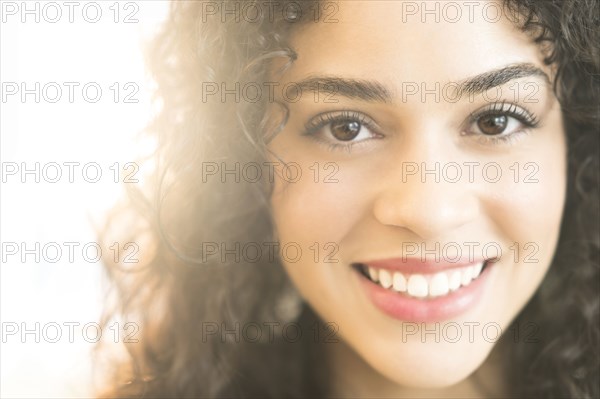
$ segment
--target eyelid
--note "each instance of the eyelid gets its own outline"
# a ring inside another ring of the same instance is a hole
[[[532,112],[516,104],[504,101],[499,103],[490,104],[475,111],[470,114],[461,129],[461,135],[473,136],[484,145],[487,144],[497,145],[504,144],[513,144],[524,135],[529,133],[529,130],[539,127],[540,121],[538,117]],[[470,132],[468,129],[482,117],[491,115],[506,115],[510,118],[515,119],[525,127],[506,134],[502,133],[498,135],[487,135],[480,133]]]
[[[471,113],[465,122],[466,126],[463,126],[463,129],[476,121],[483,116],[498,114],[496,115],[508,115],[517,119],[528,127],[537,127],[539,124],[539,119],[536,115],[525,108],[514,103],[503,101],[487,105]]]
[[[344,120],[353,121],[357,121],[362,125],[368,128],[373,133],[379,136],[382,135],[380,126],[368,115],[362,112],[344,109],[346,110],[328,111],[320,113],[311,118],[304,126],[304,130],[303,135],[314,135],[322,128],[333,122],[346,121]]]
[[[362,112],[346,109],[341,110],[327,111],[318,114],[310,119],[305,125],[302,135],[306,136],[322,145],[327,147],[328,150],[333,151],[345,150],[351,152],[353,148],[362,146],[373,139],[384,137],[378,124],[369,116]],[[371,137],[356,141],[352,140],[348,141],[340,141],[332,137],[323,137],[330,134],[321,134],[322,129],[333,123],[346,121],[355,121],[368,130]]]

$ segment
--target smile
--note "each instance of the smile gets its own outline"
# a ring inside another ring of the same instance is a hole
[[[407,263],[393,258],[392,260],[357,263],[351,264],[359,281],[359,285],[374,306],[392,318],[403,321],[420,322],[437,322],[451,319],[469,311],[481,303],[493,277],[497,259],[478,260],[474,262],[466,262],[458,264],[445,264],[426,262],[410,258]]]
[[[434,274],[409,273],[387,269],[374,267],[363,264],[355,264],[353,265],[358,271],[372,282],[380,286],[385,289],[406,295],[415,298],[429,298],[445,296],[464,287],[468,286],[479,277],[484,269],[489,265],[490,261],[480,261],[473,264],[441,271]]]

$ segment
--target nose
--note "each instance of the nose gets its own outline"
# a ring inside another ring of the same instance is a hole
[[[406,168],[406,163],[394,167],[394,172],[388,174],[374,202],[373,211],[375,218],[381,223],[388,226],[400,227],[409,230],[422,239],[428,240],[440,237],[445,237],[454,230],[475,220],[479,214],[479,201],[469,182],[456,181],[447,179],[441,171],[445,164],[439,161],[411,162],[411,168]],[[418,165],[419,173],[407,175],[406,170],[410,169],[413,173],[415,165]],[[435,168],[437,162],[439,174],[431,173]],[[427,168],[430,173],[422,174],[423,168]]]

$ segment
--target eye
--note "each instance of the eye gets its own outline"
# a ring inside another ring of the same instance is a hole
[[[539,123],[535,115],[528,111],[514,104],[500,103],[496,103],[472,114],[468,120],[468,125],[462,134],[477,136],[484,140],[507,140],[513,136],[524,132],[529,128],[533,128],[537,127]]]
[[[522,124],[520,121],[513,117],[504,114],[494,115],[485,115],[481,117],[477,120],[476,125],[480,133],[486,135],[493,136],[500,135],[506,132],[506,131],[510,132],[515,130],[519,128]]]
[[[304,135],[310,136],[315,139],[329,144],[333,147],[347,147],[374,138],[381,137],[374,121],[367,116],[361,113],[353,111],[336,112],[319,114],[308,122],[305,127]]]
[[[497,135],[503,133],[507,126],[509,118],[505,115],[488,115],[478,119],[477,126],[483,134],[490,135]]]
[[[324,127],[330,131],[328,133],[336,139],[342,141],[349,141],[353,140],[357,138],[362,138],[362,139],[370,137],[370,133],[366,127],[362,125],[359,121],[353,120],[349,120],[347,121],[343,121],[333,122]]]

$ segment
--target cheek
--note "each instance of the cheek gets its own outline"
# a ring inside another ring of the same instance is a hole
[[[512,306],[507,306],[504,312],[511,312],[510,317],[515,316],[518,311],[535,292],[550,267],[557,246],[563,214],[566,192],[566,166],[565,147],[561,132],[556,134],[557,139],[546,146],[542,146],[521,159],[514,160],[504,168],[510,175],[509,183],[504,183],[488,189],[484,198],[485,210],[493,227],[498,233],[498,238],[504,241],[502,257],[504,267],[508,269],[503,275],[505,279],[505,289],[513,293],[505,299],[512,301]]]
[[[512,242],[516,242],[523,246],[527,243],[533,243],[540,247],[541,253],[552,252],[560,226],[565,198],[566,181],[565,177],[564,162],[560,157],[551,161],[540,159],[528,162],[529,167],[524,174],[524,163],[520,163],[521,175],[520,182],[504,186],[495,187],[489,198],[487,211],[493,220],[496,226],[504,231],[507,238]],[[535,181],[527,183],[523,181],[525,174],[530,174]]]
[[[352,174],[336,163],[325,164],[320,162],[306,163],[298,162],[302,171],[301,176],[297,182],[290,182],[280,178],[276,179],[271,203],[280,241],[286,241],[290,240],[301,243],[316,243],[323,244],[333,242],[339,245],[343,239],[368,211],[368,205],[364,194],[364,182],[359,174]]]
[[[296,182],[290,182],[280,178],[276,178],[271,203],[278,239],[282,248],[291,243],[301,248],[302,255],[297,261],[291,262],[282,254],[284,268],[302,295],[321,315],[325,320],[338,323],[338,314],[334,311],[344,305],[340,301],[340,293],[331,287],[349,287],[352,283],[348,267],[343,257],[344,240],[361,222],[369,213],[368,197],[364,194],[365,187],[364,174],[357,169],[324,162],[317,162],[295,158],[302,171],[302,177]]]

